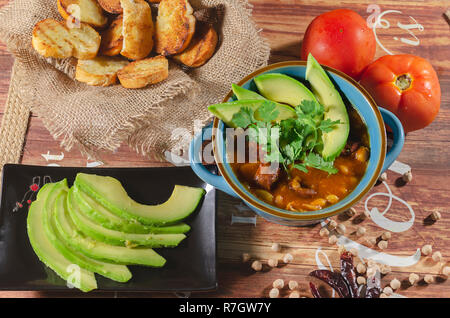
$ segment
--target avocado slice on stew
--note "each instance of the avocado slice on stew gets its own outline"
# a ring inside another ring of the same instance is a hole
[[[334,160],[341,152],[345,146],[348,138],[350,129],[349,118],[346,107],[339,93],[322,67],[310,53],[307,62],[306,79],[310,82],[312,89],[318,100],[325,107],[324,116],[324,120],[330,119],[332,121],[340,120],[340,123],[334,127],[331,131],[322,135],[323,145],[321,152],[321,156],[328,161]]]

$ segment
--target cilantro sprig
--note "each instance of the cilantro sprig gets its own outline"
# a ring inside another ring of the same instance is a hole
[[[266,153],[265,161],[270,162],[277,162],[283,165],[288,172],[290,168],[296,168],[307,173],[307,167],[311,167],[325,171],[331,174],[337,173],[338,170],[333,166],[334,162],[325,160],[319,155],[320,150],[323,146],[322,134],[329,132],[341,121],[333,121],[329,119],[323,119],[324,115],[324,106],[315,101],[304,100],[301,104],[294,108],[297,116],[298,117],[282,120],[278,123],[274,122],[278,116],[279,112],[274,102],[270,101],[264,101],[262,105],[257,109],[257,119],[254,110],[248,107],[241,108],[240,111],[234,114],[231,120],[235,126],[247,129],[249,139],[258,143]]]

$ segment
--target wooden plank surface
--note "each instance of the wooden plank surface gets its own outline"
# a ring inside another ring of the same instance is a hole
[[[425,244],[432,244],[434,250],[442,253],[445,262],[439,264],[424,256],[417,264],[407,267],[392,267],[392,272],[382,278],[383,287],[394,278],[404,281],[412,271],[422,278],[427,274],[438,275],[441,267],[450,260],[450,188],[449,184],[450,170],[449,142],[450,130],[450,27],[444,15],[449,6],[449,1],[377,1],[376,7],[372,1],[349,1],[337,3],[333,1],[253,0],[253,18],[270,44],[272,51],[270,62],[298,59],[304,31],[314,17],[328,10],[339,8],[351,8],[369,20],[374,12],[385,13],[384,17],[390,24],[390,28],[376,28],[378,40],[377,57],[386,54],[386,50],[392,53],[410,53],[424,57],[432,63],[438,73],[442,90],[441,110],[434,123],[425,129],[408,134],[405,146],[398,160],[412,167],[413,181],[405,186],[398,183],[400,175],[389,171],[387,184],[394,195],[408,203],[415,216],[414,225],[407,231],[393,234],[385,253],[398,256],[410,256]],[[307,285],[309,272],[317,268],[316,253],[320,248],[329,258],[334,269],[338,266],[338,254],[336,245],[330,245],[325,238],[319,236],[319,226],[296,228],[273,224],[257,216],[256,225],[232,223],[232,216],[256,216],[250,211],[242,210],[240,201],[219,192],[217,218],[218,275],[219,289],[213,293],[192,295],[194,296],[223,297],[267,297],[273,281],[282,277],[285,281],[294,280],[299,282],[301,294],[310,297]],[[23,154],[22,163],[39,165],[56,164],[67,166],[85,166],[88,161],[75,150],[68,152],[61,149],[46,130],[39,118],[32,116],[30,122]],[[409,287],[405,283],[397,293],[407,297],[450,297],[450,281],[439,278],[434,284]],[[103,161],[105,166],[149,166],[162,165],[138,155],[126,146],[122,146],[116,153],[106,156]],[[249,265],[241,263],[240,258],[244,252],[264,262],[273,257],[281,258],[287,251],[294,256],[293,262],[273,269],[255,273],[250,270]],[[13,58],[6,50],[5,45],[0,43],[0,120],[4,110]],[[378,237],[384,230],[369,219],[355,225],[354,219],[346,220],[334,218],[347,227],[346,237],[363,243],[352,234],[358,225],[368,228],[366,237]],[[395,200],[386,216],[396,221],[405,221],[411,217],[409,209],[403,204]],[[54,294],[22,292],[0,292],[1,297],[75,296],[73,292]],[[148,293],[140,294],[114,294],[92,293],[91,296],[140,296],[145,297],[174,296]],[[384,210],[388,198],[379,196],[369,202],[369,206]],[[424,221],[432,211],[441,211],[442,219],[431,225]],[[61,161],[47,161],[42,154],[60,155],[62,152],[65,158]],[[274,241],[283,245],[280,253],[273,252],[270,247]],[[380,183],[370,193],[387,192],[387,188]],[[366,198],[354,207],[360,215],[363,211]],[[419,23],[423,28],[413,27],[407,30],[404,26]],[[280,296],[286,297],[288,293],[285,287]],[[1,7],[9,0],[0,0]]]

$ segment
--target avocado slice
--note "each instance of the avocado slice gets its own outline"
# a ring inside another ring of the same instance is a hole
[[[287,75],[279,73],[267,73],[255,77],[254,81],[260,93],[266,98],[273,101],[290,105],[294,107],[300,104],[304,100],[316,101],[316,98],[312,92],[304,85],[299,81]]]
[[[190,230],[190,226],[187,224],[182,222],[172,225],[156,227],[157,226],[144,225],[136,221],[132,221],[122,218],[111,212],[100,204],[95,200],[75,186],[73,186],[70,191],[73,193],[73,197],[77,204],[80,212],[83,216],[88,218],[92,221],[108,229],[127,233],[146,234],[152,233],[155,234],[170,234],[185,233]]]
[[[65,257],[51,242],[47,236],[44,226],[44,211],[47,198],[55,186],[55,184],[46,184],[41,189],[38,194],[37,200],[32,203],[29,210],[27,218],[27,232],[32,247],[38,257],[45,265],[49,267],[59,276],[66,281],[71,279],[72,272],[69,270],[74,264],[74,262]],[[87,292],[97,288],[97,284],[94,273],[84,268],[80,267],[79,280],[78,282],[70,282],[82,291]]]
[[[324,120],[329,119],[333,121],[340,120],[340,123],[331,131],[322,135],[323,145],[321,152],[322,157],[328,161],[334,160],[341,152],[346,145],[350,129],[349,119],[346,107],[339,93],[322,67],[310,53],[308,56],[306,74],[306,78],[311,84],[313,92],[317,97],[319,102],[323,105],[325,110],[324,115]]]
[[[165,265],[166,260],[150,248],[130,248],[118,246],[114,246],[103,243],[86,236],[77,229],[71,218],[67,209],[67,192],[62,192],[56,200],[55,213],[55,224],[65,243],[66,244],[87,256],[98,260],[126,265],[129,264],[142,265],[154,267],[161,267]]]
[[[266,98],[255,92],[244,88],[235,84],[232,84],[232,90],[234,94],[238,100],[266,100]]]
[[[142,234],[126,233],[105,228],[98,224],[92,221],[81,213],[77,204],[73,197],[73,192],[71,188],[68,194],[67,201],[69,214],[77,227],[79,229],[85,234],[97,240],[108,244],[122,246],[143,246],[155,248],[162,247],[174,247],[176,246],[187,237],[183,234]]]
[[[98,261],[87,257],[66,245],[64,243],[63,239],[55,227],[54,219],[55,211],[54,211],[56,199],[61,193],[68,190],[66,178],[61,181],[56,183],[48,197],[45,204],[43,220],[44,224],[44,228],[48,237],[51,242],[58,250],[62,254],[68,259],[81,267],[115,281],[122,282],[126,282],[131,279],[132,275],[128,268],[124,265],[120,265]]]
[[[231,128],[237,128],[231,121],[235,113],[239,112],[242,107],[247,107],[253,110],[255,118],[259,120],[258,112],[258,108],[267,100],[241,100],[211,105],[207,108],[211,113],[220,119]],[[278,118],[274,121],[278,122],[282,120],[290,118],[294,118],[297,116],[294,109],[289,106],[276,103],[276,109],[278,112]]]
[[[157,205],[146,205],[138,203],[129,197],[127,193],[121,184],[117,179],[110,177],[91,174],[78,173],[76,177],[75,183],[77,187],[92,197],[101,204],[117,215],[131,221],[136,220],[141,223],[148,225],[165,225],[177,223],[187,217],[195,211],[202,198],[205,193],[205,189],[178,185],[175,185],[173,192],[169,199],[164,203]]]

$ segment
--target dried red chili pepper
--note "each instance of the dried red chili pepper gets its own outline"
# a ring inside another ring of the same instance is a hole
[[[345,298],[351,298],[352,296],[350,289],[348,285],[341,274],[327,270],[316,270],[312,272],[311,271],[310,275],[319,279],[326,283],[330,286],[338,293],[340,297]]]
[[[356,280],[356,274],[353,262],[353,258],[351,253],[347,252],[344,252],[341,256],[340,260],[341,264],[341,274],[348,285],[351,293],[351,297],[354,298],[359,298],[358,287]]]

